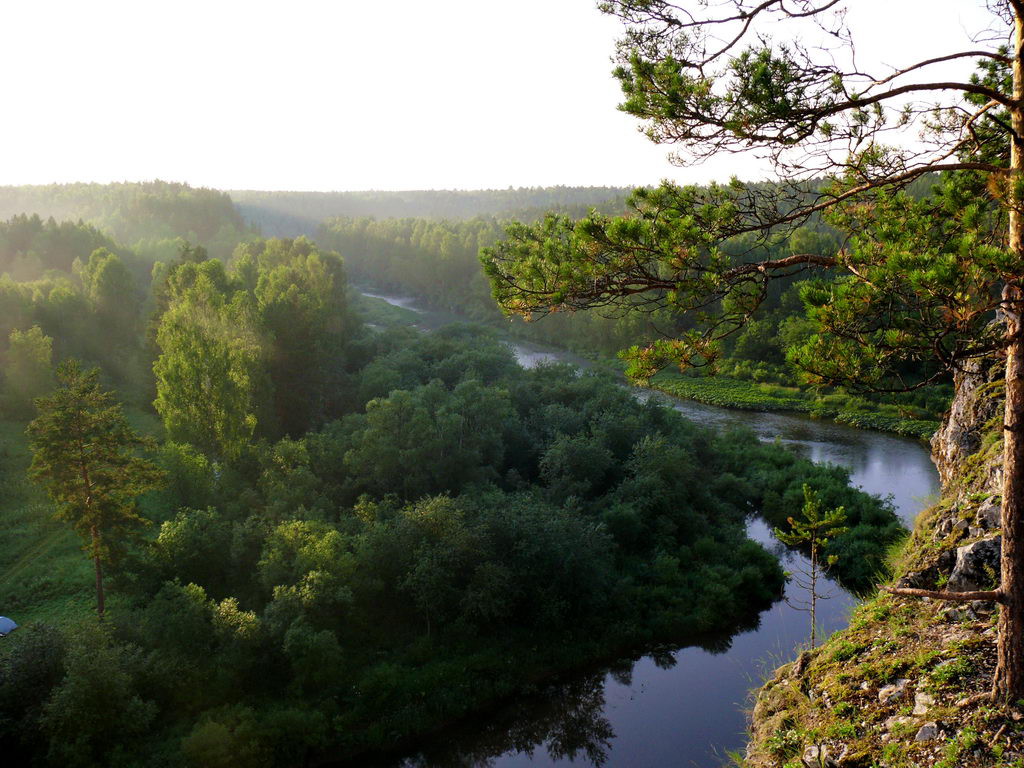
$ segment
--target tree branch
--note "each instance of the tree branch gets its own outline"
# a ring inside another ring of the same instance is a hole
[[[768,222],[759,222],[746,226],[737,227],[730,235],[744,234],[801,220],[815,213],[828,209],[845,200],[867,191],[911,181],[922,175],[944,171],[975,170],[993,173],[1004,169],[991,163],[979,162],[955,162],[923,165],[899,174],[876,180],[872,180],[846,190],[836,195],[822,195],[826,200],[807,207],[799,208],[793,212]]]
[[[1009,57],[990,51],[976,50],[974,51],[967,51],[926,60],[896,71],[884,78],[873,81],[872,85],[881,85],[898,78],[910,72],[938,63],[969,57],[986,57],[991,58],[1006,64],[1013,63]]]
[[[764,273],[770,270],[784,269],[795,266],[811,266],[834,267],[838,264],[836,258],[814,254],[796,254],[784,258],[767,260],[740,265],[722,273],[722,278],[726,280],[734,279],[745,275],[757,273]]]
[[[882,591],[898,596],[919,597],[951,602],[993,601],[1001,603],[1005,601],[1001,590],[957,592],[928,590],[922,589],[891,587],[882,587]]]

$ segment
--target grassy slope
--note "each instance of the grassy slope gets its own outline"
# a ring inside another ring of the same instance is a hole
[[[78,538],[67,525],[54,519],[52,506],[41,492],[30,484],[25,477],[29,456],[23,423],[5,421],[0,424],[0,519],[5,534],[0,539],[0,613],[23,625],[33,621],[61,625],[72,623],[92,610],[94,599],[91,566],[81,550]]]
[[[393,305],[382,299],[368,296],[353,292],[350,299],[364,322],[373,326],[386,327],[401,325],[414,325],[419,321],[420,317],[418,313],[412,310]]]
[[[949,605],[933,601],[896,597],[881,592],[855,609],[848,628],[834,634],[823,646],[780,668],[758,693],[753,713],[753,734],[744,765],[753,768],[800,768],[807,749],[822,746],[841,768],[919,768],[1024,768],[1024,707],[1006,712],[967,697],[988,690],[995,665],[996,614],[991,605],[977,604],[977,613],[948,614]],[[954,486],[945,489],[941,501],[920,514],[913,533],[893,556],[896,577],[932,564],[943,550],[952,550],[970,540],[965,532],[946,532],[949,520],[973,521],[978,507],[993,500],[983,482],[989,467],[1000,460],[1001,442],[996,418],[990,426],[981,450],[968,460]],[[884,703],[878,697],[882,687],[908,679],[907,694]],[[927,722],[939,723],[939,739],[916,742],[918,730]],[[913,713],[919,694],[933,697],[923,712]]]

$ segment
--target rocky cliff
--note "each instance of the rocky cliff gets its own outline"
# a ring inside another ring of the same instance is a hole
[[[881,592],[869,597],[854,611],[849,627],[781,669],[755,694],[746,764],[752,768],[875,768],[1024,766],[1024,712],[997,712],[976,695],[987,690],[995,662],[995,604],[987,603],[953,604],[897,597]],[[921,513],[909,538],[893,558],[894,581],[902,586],[962,591],[993,588],[998,582],[1001,439],[1001,384],[998,365],[978,364],[957,375],[955,401],[932,442],[933,456],[943,483],[941,501]]]

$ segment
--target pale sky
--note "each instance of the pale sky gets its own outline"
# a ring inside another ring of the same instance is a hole
[[[609,72],[619,22],[596,11],[594,0],[392,0],[388,3],[347,0],[7,0],[1,3],[0,67],[5,118],[0,123],[0,184],[164,179],[220,188],[315,190],[496,188],[548,185],[641,185],[669,178],[687,182],[766,175],[753,159],[734,158],[693,168],[676,168],[666,161],[667,148],[654,145],[636,131],[637,121],[615,109],[621,92]],[[987,22],[982,0],[857,0],[852,24],[866,56],[896,65],[959,45]]]

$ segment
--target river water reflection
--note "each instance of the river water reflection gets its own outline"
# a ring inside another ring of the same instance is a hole
[[[743,748],[749,692],[775,667],[793,658],[808,634],[808,616],[782,600],[759,616],[757,627],[700,647],[664,650],[578,674],[430,739],[412,752],[376,763],[380,766],[487,766],[491,767],[592,765],[629,768],[717,768],[726,762],[726,752]],[[733,411],[638,390],[638,397],[656,397],[694,421],[717,430],[743,425],[763,440],[778,440],[817,462],[831,462],[849,468],[853,484],[870,493],[891,497],[900,517],[909,527],[915,515],[940,491],[938,477],[924,443],[788,414]],[[819,627],[825,635],[845,626],[854,598],[829,582],[829,599],[819,606]],[[555,349],[509,341],[521,364],[527,367],[548,361],[586,362]],[[750,537],[778,550],[786,570],[796,570],[804,559],[779,546],[762,522],[755,520],[747,526]],[[423,311],[407,298],[380,296],[390,302],[422,313],[424,331],[458,319],[453,316]],[[792,603],[804,599],[791,583],[786,592]]]

